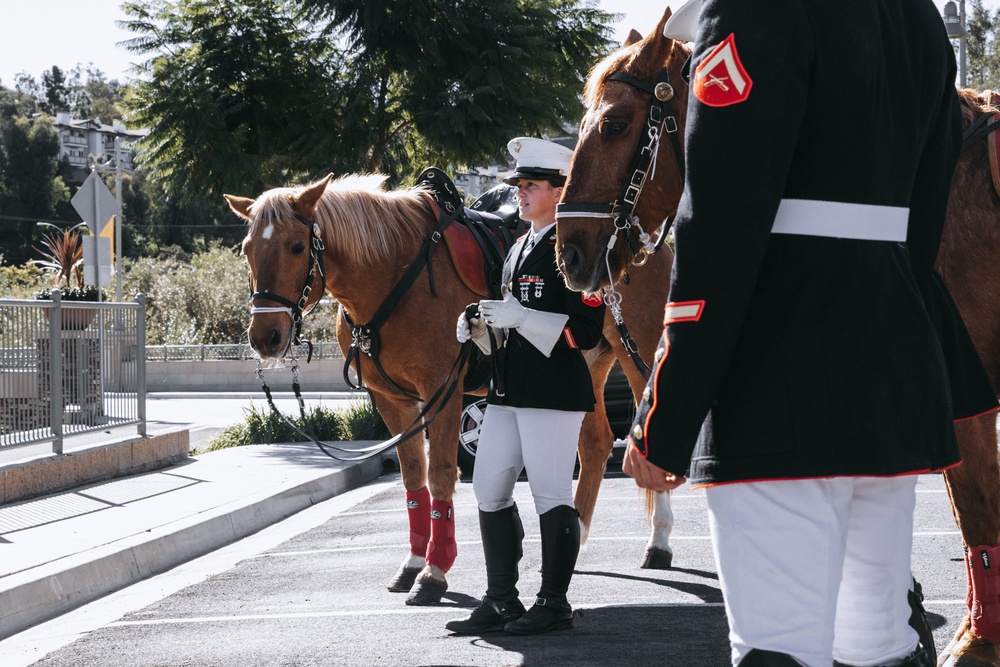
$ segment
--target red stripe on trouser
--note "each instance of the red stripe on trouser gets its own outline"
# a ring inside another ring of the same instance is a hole
[[[427,550],[426,561],[428,565],[435,565],[446,573],[455,561],[457,554],[457,547],[454,536],[453,505],[452,501],[435,500],[431,501],[431,537]]]
[[[966,562],[971,586],[970,621],[972,633],[993,642],[1000,642],[1000,544],[989,546],[971,546],[967,548]]]
[[[431,534],[431,520],[430,516],[431,506],[431,498],[427,486],[412,492],[406,491],[406,501],[410,533],[409,537],[411,553],[424,557],[426,553]]]

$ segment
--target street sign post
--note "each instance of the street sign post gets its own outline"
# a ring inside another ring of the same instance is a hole
[[[94,234],[100,234],[104,223],[117,212],[117,201],[96,171],[92,171],[78,191],[71,200],[72,205]]]

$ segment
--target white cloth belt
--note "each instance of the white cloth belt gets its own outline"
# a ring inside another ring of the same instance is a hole
[[[909,208],[850,203],[799,199],[781,199],[772,229],[773,234],[789,234],[862,240],[906,242],[909,213]]]

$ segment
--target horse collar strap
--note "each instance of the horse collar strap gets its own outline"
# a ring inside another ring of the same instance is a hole
[[[441,214],[435,228],[425,241],[414,260],[409,266],[367,324],[355,324],[344,307],[340,308],[341,314],[351,333],[352,342],[346,356],[343,373],[346,383],[354,389],[361,389],[362,381],[359,351],[369,357],[382,378],[398,393],[415,400],[422,400],[401,387],[388,376],[381,364],[379,354],[381,345],[379,331],[402,301],[424,268],[430,264],[431,255],[442,237],[444,230],[453,222],[460,211],[456,211],[447,216]],[[349,379],[348,372],[353,362],[358,379],[357,386]]]

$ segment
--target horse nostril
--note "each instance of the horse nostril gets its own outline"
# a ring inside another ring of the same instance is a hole
[[[277,329],[272,329],[270,335],[269,343],[272,350],[280,349],[280,344],[282,340],[282,333]]]
[[[564,245],[560,254],[560,259],[563,265],[564,270],[572,277],[578,276],[581,266],[580,253],[573,244],[568,243]]]

